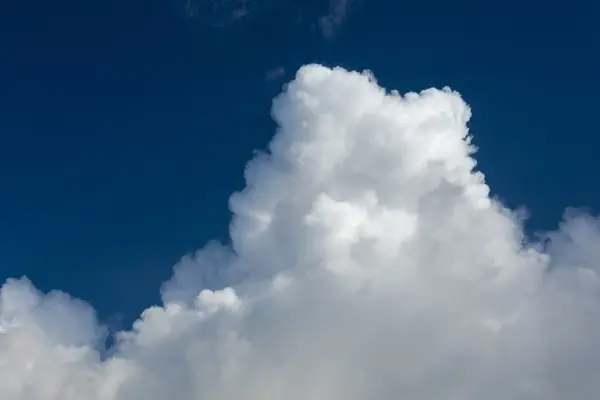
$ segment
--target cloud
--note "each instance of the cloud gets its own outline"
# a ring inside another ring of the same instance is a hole
[[[262,15],[260,24],[264,23],[264,15],[268,16],[276,24],[272,27],[283,25],[299,25],[318,31],[325,39],[333,39],[341,25],[346,21],[350,8],[355,4],[357,0],[319,0],[318,4],[309,5],[303,0],[179,0],[171,0],[186,18],[196,20],[203,26],[217,28],[231,28],[242,22],[246,23]]]
[[[322,34],[325,38],[332,38],[335,34],[337,30],[346,19],[351,0],[329,0],[329,12],[319,19],[319,27]]]
[[[284,68],[280,66],[281,67],[274,68],[267,71],[265,75],[265,79],[268,81],[277,80],[282,78],[285,74],[285,70]]]
[[[223,28],[230,27],[240,20],[244,19],[248,16],[260,6],[258,0],[173,0],[183,11],[186,18],[198,19],[209,26]]]
[[[104,400],[225,399],[274,400],[503,399],[592,399],[600,389],[600,298],[599,271],[600,220],[582,212],[568,211],[559,229],[532,243],[525,238],[518,214],[489,197],[483,174],[476,172],[467,124],[471,112],[458,93],[443,88],[402,95],[379,88],[372,75],[310,65],[303,67],[274,103],[272,113],[279,127],[267,153],[258,156],[246,167],[246,189],[231,196],[231,247],[212,243],[175,266],[173,278],[162,286],[163,305],[148,308],[129,331],[120,333],[109,358],[101,359],[97,344],[102,332],[90,307],[59,293],[42,295],[26,280],[7,280],[0,294],[0,398],[24,400]]]

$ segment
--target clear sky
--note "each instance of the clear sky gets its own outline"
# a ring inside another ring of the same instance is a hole
[[[499,193],[509,206],[526,205],[532,213],[528,228],[533,230],[554,228],[566,205],[600,208],[597,174],[600,170],[598,102],[600,61],[600,6],[594,1],[547,2],[528,0],[495,2],[475,1],[387,1],[381,0],[212,2],[195,0],[109,0],[92,2],[61,0],[44,2],[6,2],[0,14],[0,278],[28,276],[40,290],[62,289],[93,304],[103,321],[119,325],[119,320],[129,321],[148,305],[158,301],[158,286],[170,276],[172,265],[182,256],[201,247],[211,238],[227,239],[229,194],[243,186],[243,168],[255,149],[263,149],[276,130],[269,114],[271,100],[301,65],[311,62],[372,70],[382,86],[403,92],[447,85],[460,92],[475,114],[469,126],[480,149],[477,159],[494,193]]]

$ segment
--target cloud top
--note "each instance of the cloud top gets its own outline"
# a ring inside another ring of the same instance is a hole
[[[382,89],[371,74],[307,64],[274,102],[272,113],[279,127],[267,151],[250,161],[245,172],[247,187],[231,196],[231,247],[212,243],[175,266],[173,277],[162,286],[163,305],[148,308],[129,331],[119,333],[111,358],[100,359],[97,344],[102,332],[90,307],[63,294],[41,294],[26,280],[7,280],[0,293],[0,398],[25,400],[246,399],[386,400],[391,399],[591,399],[600,389],[600,296],[598,269],[599,220],[587,214],[569,211],[559,229],[546,235],[543,242],[527,242],[518,215],[491,198],[483,175],[476,171],[467,123],[472,113],[459,94],[446,88],[402,95]]]

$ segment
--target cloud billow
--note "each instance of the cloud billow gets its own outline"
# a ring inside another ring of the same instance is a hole
[[[372,75],[308,64],[275,100],[272,112],[279,128],[267,151],[250,162],[245,172],[247,187],[231,196],[231,247],[213,243],[175,266],[173,277],[161,287],[163,305],[148,308],[127,332],[120,332],[110,358],[101,359],[97,344],[102,332],[90,307],[61,293],[43,295],[26,280],[7,280],[0,294],[0,398],[27,400],[247,399],[251,400],[478,399],[591,399],[600,389],[600,288],[598,279],[600,228],[597,218],[581,212],[568,212],[558,230],[547,234],[542,242],[527,242],[519,215],[491,198],[483,174],[474,170],[476,164],[467,126],[471,111],[456,91],[432,89],[403,95],[380,88]]]

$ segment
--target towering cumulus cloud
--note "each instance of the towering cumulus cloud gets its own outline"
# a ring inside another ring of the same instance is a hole
[[[311,65],[303,67],[273,104],[273,115],[279,127],[267,153],[257,157],[246,167],[247,188],[231,197],[231,247],[212,243],[175,267],[173,278],[162,286],[163,305],[146,309],[130,331],[120,333],[109,357],[100,358],[98,344],[102,334],[91,308],[60,293],[42,295],[25,280],[9,280],[3,285],[0,302],[0,398],[22,400],[226,400],[350,400],[593,399],[600,391],[600,312],[599,260],[600,223],[589,215],[569,211],[559,230],[534,243],[525,238],[518,215],[490,198],[483,175],[476,171],[466,124],[471,112],[458,94],[447,89],[405,94],[387,93],[368,75]]]

